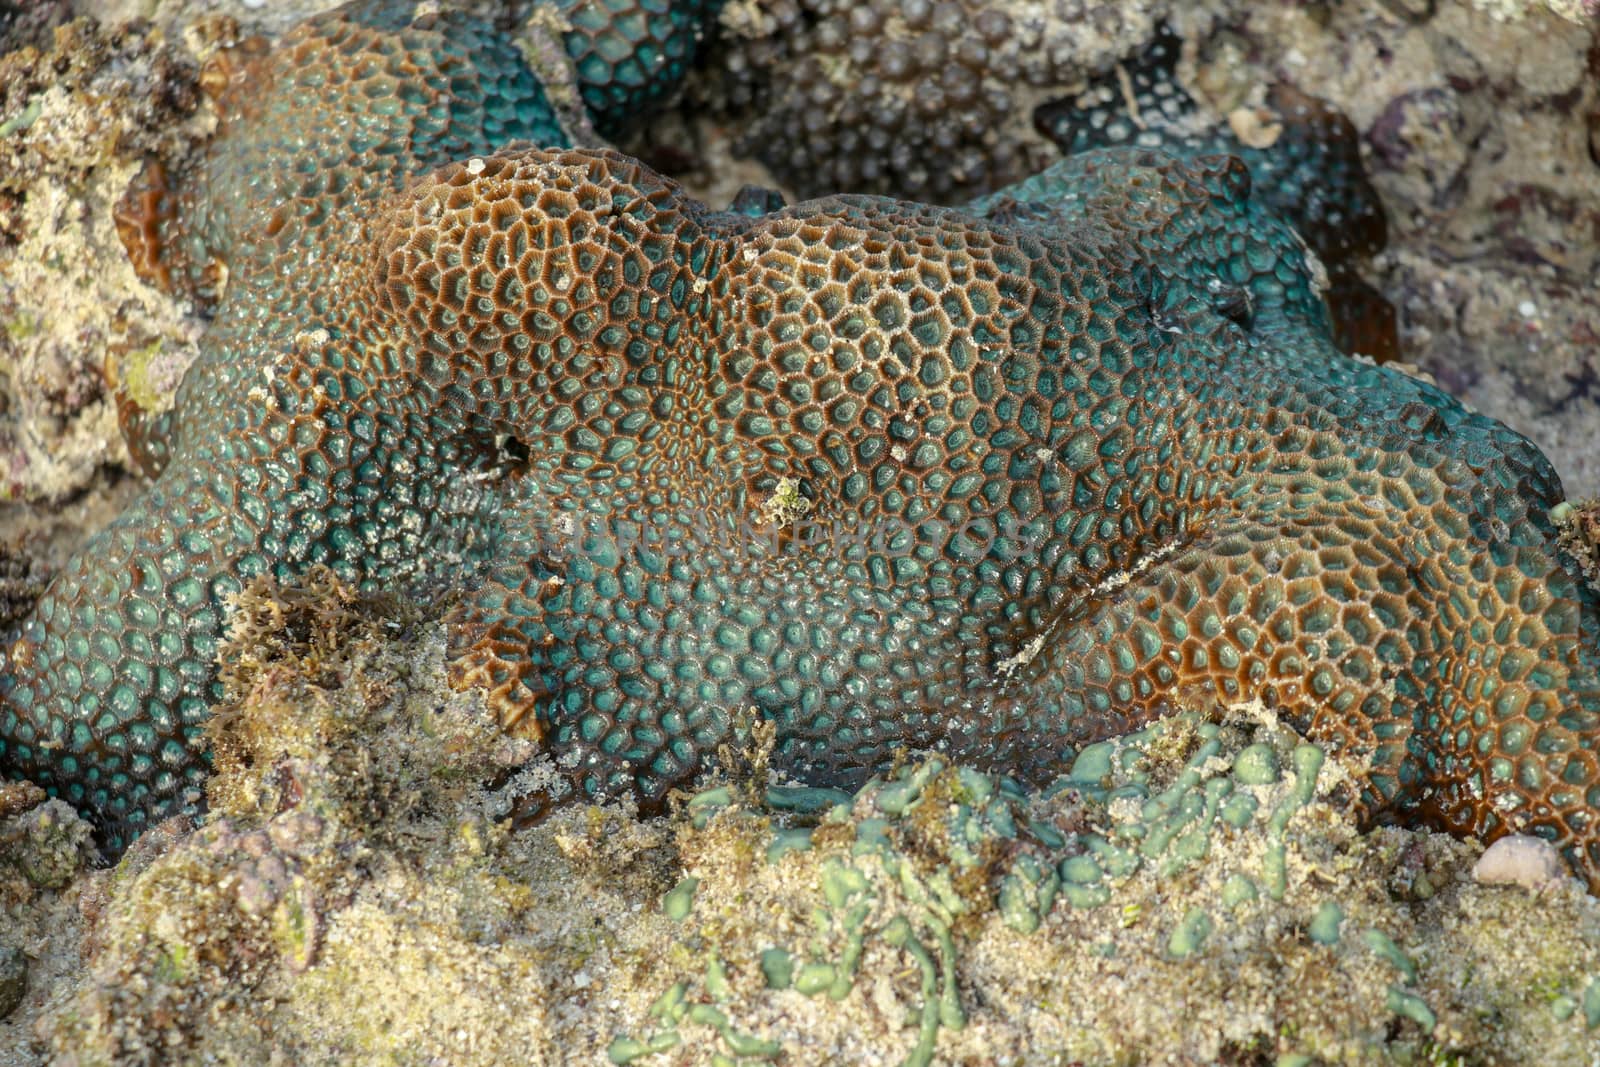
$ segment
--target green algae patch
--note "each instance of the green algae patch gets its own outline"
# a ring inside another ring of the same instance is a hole
[[[1207,911],[1199,908],[1192,908],[1185,915],[1183,919],[1174,930],[1168,942],[1167,951],[1173,958],[1182,959],[1198,954],[1216,927]]]
[[[1400,972],[1407,984],[1413,984],[1417,980],[1418,970],[1414,961],[1400,949],[1398,945],[1386,934],[1376,929],[1369,929],[1364,935],[1365,942],[1373,952]]]
[[[693,877],[686,877],[675,886],[662,900],[662,912],[669,919],[675,922],[681,922],[689,916],[693,909],[695,893],[700,881]]]
[[[29,100],[26,106],[18,113],[0,123],[0,138],[8,137],[17,132],[25,131],[35,123],[43,111],[43,100],[36,97]]]
[[[1431,1033],[1437,1024],[1437,1016],[1423,999],[1398,987],[1391,987],[1386,998],[1386,1004],[1393,1013],[1413,1021],[1426,1033]]]
[[[760,958],[760,967],[769,988],[779,990],[790,988],[794,980],[794,963],[792,955],[786,950],[781,948],[769,948],[762,952]]]
[[[1241,783],[1249,785],[1270,785],[1278,781],[1280,772],[1277,753],[1270,745],[1252,744],[1241,751],[1235,759],[1234,775]]]
[[[166,347],[162,339],[157,338],[146,345],[128,350],[122,357],[119,368],[119,383],[130,400],[142,411],[149,413],[159,413],[172,408],[177,386],[181,380],[181,367],[176,375],[170,369],[171,358],[162,359]]]
[[[729,988],[715,994],[702,966],[682,973],[688,1001],[712,1002],[728,1020],[796,1027],[811,1040],[910,1065],[992,1055],[1009,1040],[1037,1054],[1089,1062],[1138,1062],[1162,1054],[1210,1061],[1250,1048],[1293,1059],[1405,1063],[1462,1050],[1567,1049],[1551,1062],[1581,1063],[1585,1029],[1576,997],[1570,1019],[1555,1019],[1546,998],[1534,1006],[1494,952],[1472,942],[1482,924],[1457,925],[1469,900],[1500,918],[1516,901],[1461,882],[1475,850],[1451,839],[1393,830],[1360,833],[1332,803],[1352,773],[1258,709],[1222,724],[1181,716],[1084,753],[1064,788],[1034,795],[935,758],[907,764],[862,788],[848,808],[812,806],[805,816],[741,802],[739,792],[713,788],[687,804],[698,816],[677,841],[681,856],[695,856],[697,929],[689,940],[725,968]],[[718,873],[718,859],[752,831],[759,842],[794,833],[796,818],[810,831],[807,848],[762,854],[756,883]],[[1569,987],[1576,991],[1592,948],[1571,931],[1560,936]],[[885,1033],[867,989],[898,1004],[903,1029]],[[1445,960],[1497,977],[1478,989],[1442,972]],[[1227,799],[1247,795],[1259,817],[1228,819]],[[1595,919],[1593,902],[1573,885],[1563,904]],[[767,879],[786,887],[782,898],[754,902]]]
[[[1330,901],[1323,903],[1318,909],[1307,928],[1307,932],[1312,941],[1319,945],[1330,946],[1340,943],[1341,928],[1344,918],[1344,909],[1334,902]]]

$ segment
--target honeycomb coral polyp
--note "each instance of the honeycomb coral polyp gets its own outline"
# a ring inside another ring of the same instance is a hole
[[[563,39],[585,102],[600,132],[609,136],[627,128],[641,113],[668,98],[676,89],[726,0],[554,0],[554,7],[567,22]]]

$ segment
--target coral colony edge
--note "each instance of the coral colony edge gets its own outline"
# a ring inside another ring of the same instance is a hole
[[[1281,198],[1284,183],[1349,169],[1321,112],[1278,152],[1231,151],[1223,131],[1116,140],[1058,130],[1069,153],[1045,172],[959,208],[841,195],[789,206],[756,190],[715,211],[630,157],[573,144],[585,123],[609,132],[673,87],[718,3],[675,4],[644,20],[591,3],[565,40],[583,110],[566,109],[486,23],[426,5],[367,0],[306,22],[268,51],[244,51],[217,69],[221,130],[191,173],[146,172],[125,203],[123,232],[141,271],[213,308],[210,328],[169,413],[124,404],[124,429],[154,482],[62,571],[8,640],[0,686],[0,768],[65,798],[96,821],[113,850],[165,815],[198,810],[229,601],[257,579],[291,581],[320,567],[361,588],[452,587],[451,674],[461,686],[484,686],[506,726],[539,738],[583,796],[635,795],[647,808],[703,770],[749,709],[776,729],[774,764],[813,785],[857,787],[910,748],[1038,786],[1065,772],[1084,747],[1175,712],[1261,701],[1306,737],[1366,765],[1349,799],[1362,816],[1494,838],[1512,829],[1549,838],[1592,887],[1600,877],[1600,598],[1561,553],[1549,513],[1563,498],[1550,463],[1525,439],[1424,382],[1342,354],[1329,313],[1337,240],[1377,227],[1359,175],[1326,180],[1352,199]]]

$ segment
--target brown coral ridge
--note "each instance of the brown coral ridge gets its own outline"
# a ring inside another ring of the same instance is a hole
[[[1400,356],[1396,311],[1358,272],[1359,260],[1384,247],[1386,223],[1381,202],[1364,174],[1357,130],[1337,108],[1283,81],[1271,86],[1263,108],[1239,107],[1232,114],[1206,114],[1181,84],[1177,72],[1185,41],[1167,21],[1148,25],[1149,11],[1128,9],[1078,29],[1083,11],[1063,2],[1019,6],[998,0],[860,0],[778,0],[755,14],[732,9],[723,19],[730,32],[713,54],[703,105],[734,116],[736,151],[762,160],[778,178],[804,196],[869,191],[946,204],[993,192],[1043,169],[1056,155],[1116,144],[1164,148],[1177,154],[1232,153],[1244,159],[1262,200],[1293,221],[1329,269],[1325,294],[1339,348],[1387,362]],[[1084,86],[1084,63],[1096,72]]]
[[[1059,772],[1073,746],[1128,729],[1181,703],[1267,700],[1313,737],[1372,758],[1360,801],[1369,814],[1412,814],[1461,833],[1541,828],[1591,865],[1592,695],[1579,594],[1539,546],[1527,511],[1502,540],[1478,525],[1480,471],[1521,478],[1530,497],[1544,468],[1526,454],[1491,455],[1445,420],[1484,428],[1409,380],[1335,363],[1347,382],[1304,373],[1319,338],[1307,270],[1283,254],[1294,238],[1257,215],[1229,262],[1263,265],[1248,331],[1222,309],[1160,300],[1157,287],[1182,295],[1187,280],[1153,273],[1160,260],[1209,274],[1206,251],[1245,209],[1249,189],[1237,162],[1114,152],[1084,161],[1085,215],[1044,206],[1007,225],[905,202],[845,196],[755,218],[711,213],[635,162],[613,153],[531,151],[452,165],[389,203],[371,227],[328,249],[329,268],[356,281],[333,318],[279,362],[255,437],[300,444],[303,469],[332,465],[346,447],[333,430],[369,416],[437,438],[515,436],[529,458],[507,485],[494,558],[457,616],[458,677],[490,687],[502,712],[541,733],[590,795],[635,789],[649,802],[694,775],[727,731],[715,708],[753,703],[779,726],[781,762],[816,782],[859,782],[904,746],[936,748],[1037,781]],[[893,519],[910,539],[888,548],[803,541],[775,554],[740,536],[745,520],[786,485],[802,486],[814,523],[856,531]],[[1417,395],[1394,414],[1387,394],[1374,412],[1347,399],[1354,385]],[[1443,719],[1449,707],[1497,720],[1469,729]],[[647,523],[663,534],[655,544],[626,538]]]
[[[1569,579],[1533,546],[1473,545],[1471,476],[1448,458],[1444,419],[1418,402],[1371,422],[1352,411],[1336,424],[1317,385],[1269,379],[1228,317],[1143,319],[1138,242],[1161,243],[1184,213],[1140,212],[1118,198],[1116,221],[1050,217],[1048,226],[988,226],[956,212],[860,197],[810,203],[756,220],[710,214],[625,156],[538,152],[453,167],[396,204],[379,224],[358,316],[406,375],[407,400],[518,436],[530,457],[508,523],[526,554],[501,560],[458,620],[462,677],[491,685],[504,709],[576,759],[575,777],[590,794],[636,787],[648,801],[694,773],[718,735],[701,719],[709,702],[751,700],[779,724],[782,760],[814,781],[857,782],[903,745],[935,747],[1039,781],[1059,771],[1068,748],[1131,727],[1181,702],[1267,699],[1314,737],[1373,758],[1360,801],[1371,814],[1408,813],[1457,832],[1498,833],[1510,821],[1552,832],[1582,864],[1591,839],[1592,725],[1578,599]],[[767,558],[735,537],[699,540],[694,560],[660,560],[616,542],[632,524],[661,522],[668,543],[732,529],[787,481],[806,486],[812,522],[857,530],[890,515],[924,544],[853,563],[834,543]],[[1218,195],[1239,195],[1237,164],[1107,157],[1202,216]],[[562,547],[562,518],[610,514],[600,536]],[[1452,706],[1501,717],[1485,729],[1454,727],[1439,712]],[[973,525],[988,522],[1020,544],[979,543]],[[322,405],[305,392],[285,407],[310,415]],[[869,605],[829,624],[828,603]],[[670,304],[671,345],[650,335]],[[701,685],[649,684],[668,669]],[[1256,335],[1271,344],[1270,305]]]

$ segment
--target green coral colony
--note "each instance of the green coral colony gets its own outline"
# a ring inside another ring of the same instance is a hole
[[[1550,838],[1592,883],[1600,874],[1600,605],[1560,558],[1547,512],[1562,499],[1550,464],[1525,440],[1423,382],[1343,356],[1332,343],[1320,267],[1272,205],[1298,164],[1218,156],[1216,137],[1081,146],[1042,174],[961,209],[850,195],[785,206],[762,194],[714,212],[629,157],[573,148],[544,86],[493,28],[470,17],[391,1],[352,3],[235,62],[219,100],[223,126],[200,165],[167,187],[150,176],[133,229],[147,268],[214,307],[213,323],[169,413],[128,427],[158,476],[60,575],[10,639],[1,682],[0,763],[90,812],[114,847],[161,816],[195,808],[206,772],[204,732],[230,596],[259,575],[289,581],[318,564],[365,588],[440,582],[464,591],[450,621],[456,679],[486,688],[504,720],[541,737],[587,796],[635,792],[647,805],[698,773],[748,708],[776,727],[776,765],[819,788],[857,788],[907,747],[1036,786],[1109,757],[1099,744],[1173,711],[1261,700],[1308,739],[1367,761],[1355,800],[1363,815],[1492,836],[1514,827]],[[608,132],[672,89],[719,4],[563,3],[574,82],[596,128]],[[1018,861],[1001,903],[1024,926],[1058,895],[1091,900],[1131,853],[1109,840],[1075,857]],[[922,961],[932,1028],[958,1015],[933,907],[883,931]],[[763,964],[770,982],[832,992],[853,964],[775,954]],[[1014,798],[982,776],[967,781],[975,819],[1006,821]],[[1142,862],[1170,862],[1188,846],[1155,815],[1142,849]],[[1242,753],[1234,774],[1243,782],[1277,774],[1272,752]],[[1197,914],[1172,935],[1178,956],[1204,942],[1211,919]],[[1217,819],[1248,819],[1247,799],[1202,791]],[[842,867],[834,877],[842,923],[863,891]],[[1295,773],[1314,779],[1321,747],[1294,750]],[[1310,136],[1285,138],[1284,151],[1317,157]],[[1362,217],[1330,202],[1321,222]],[[794,517],[790,533],[751,519]],[[1337,936],[1331,912],[1311,932]]]

